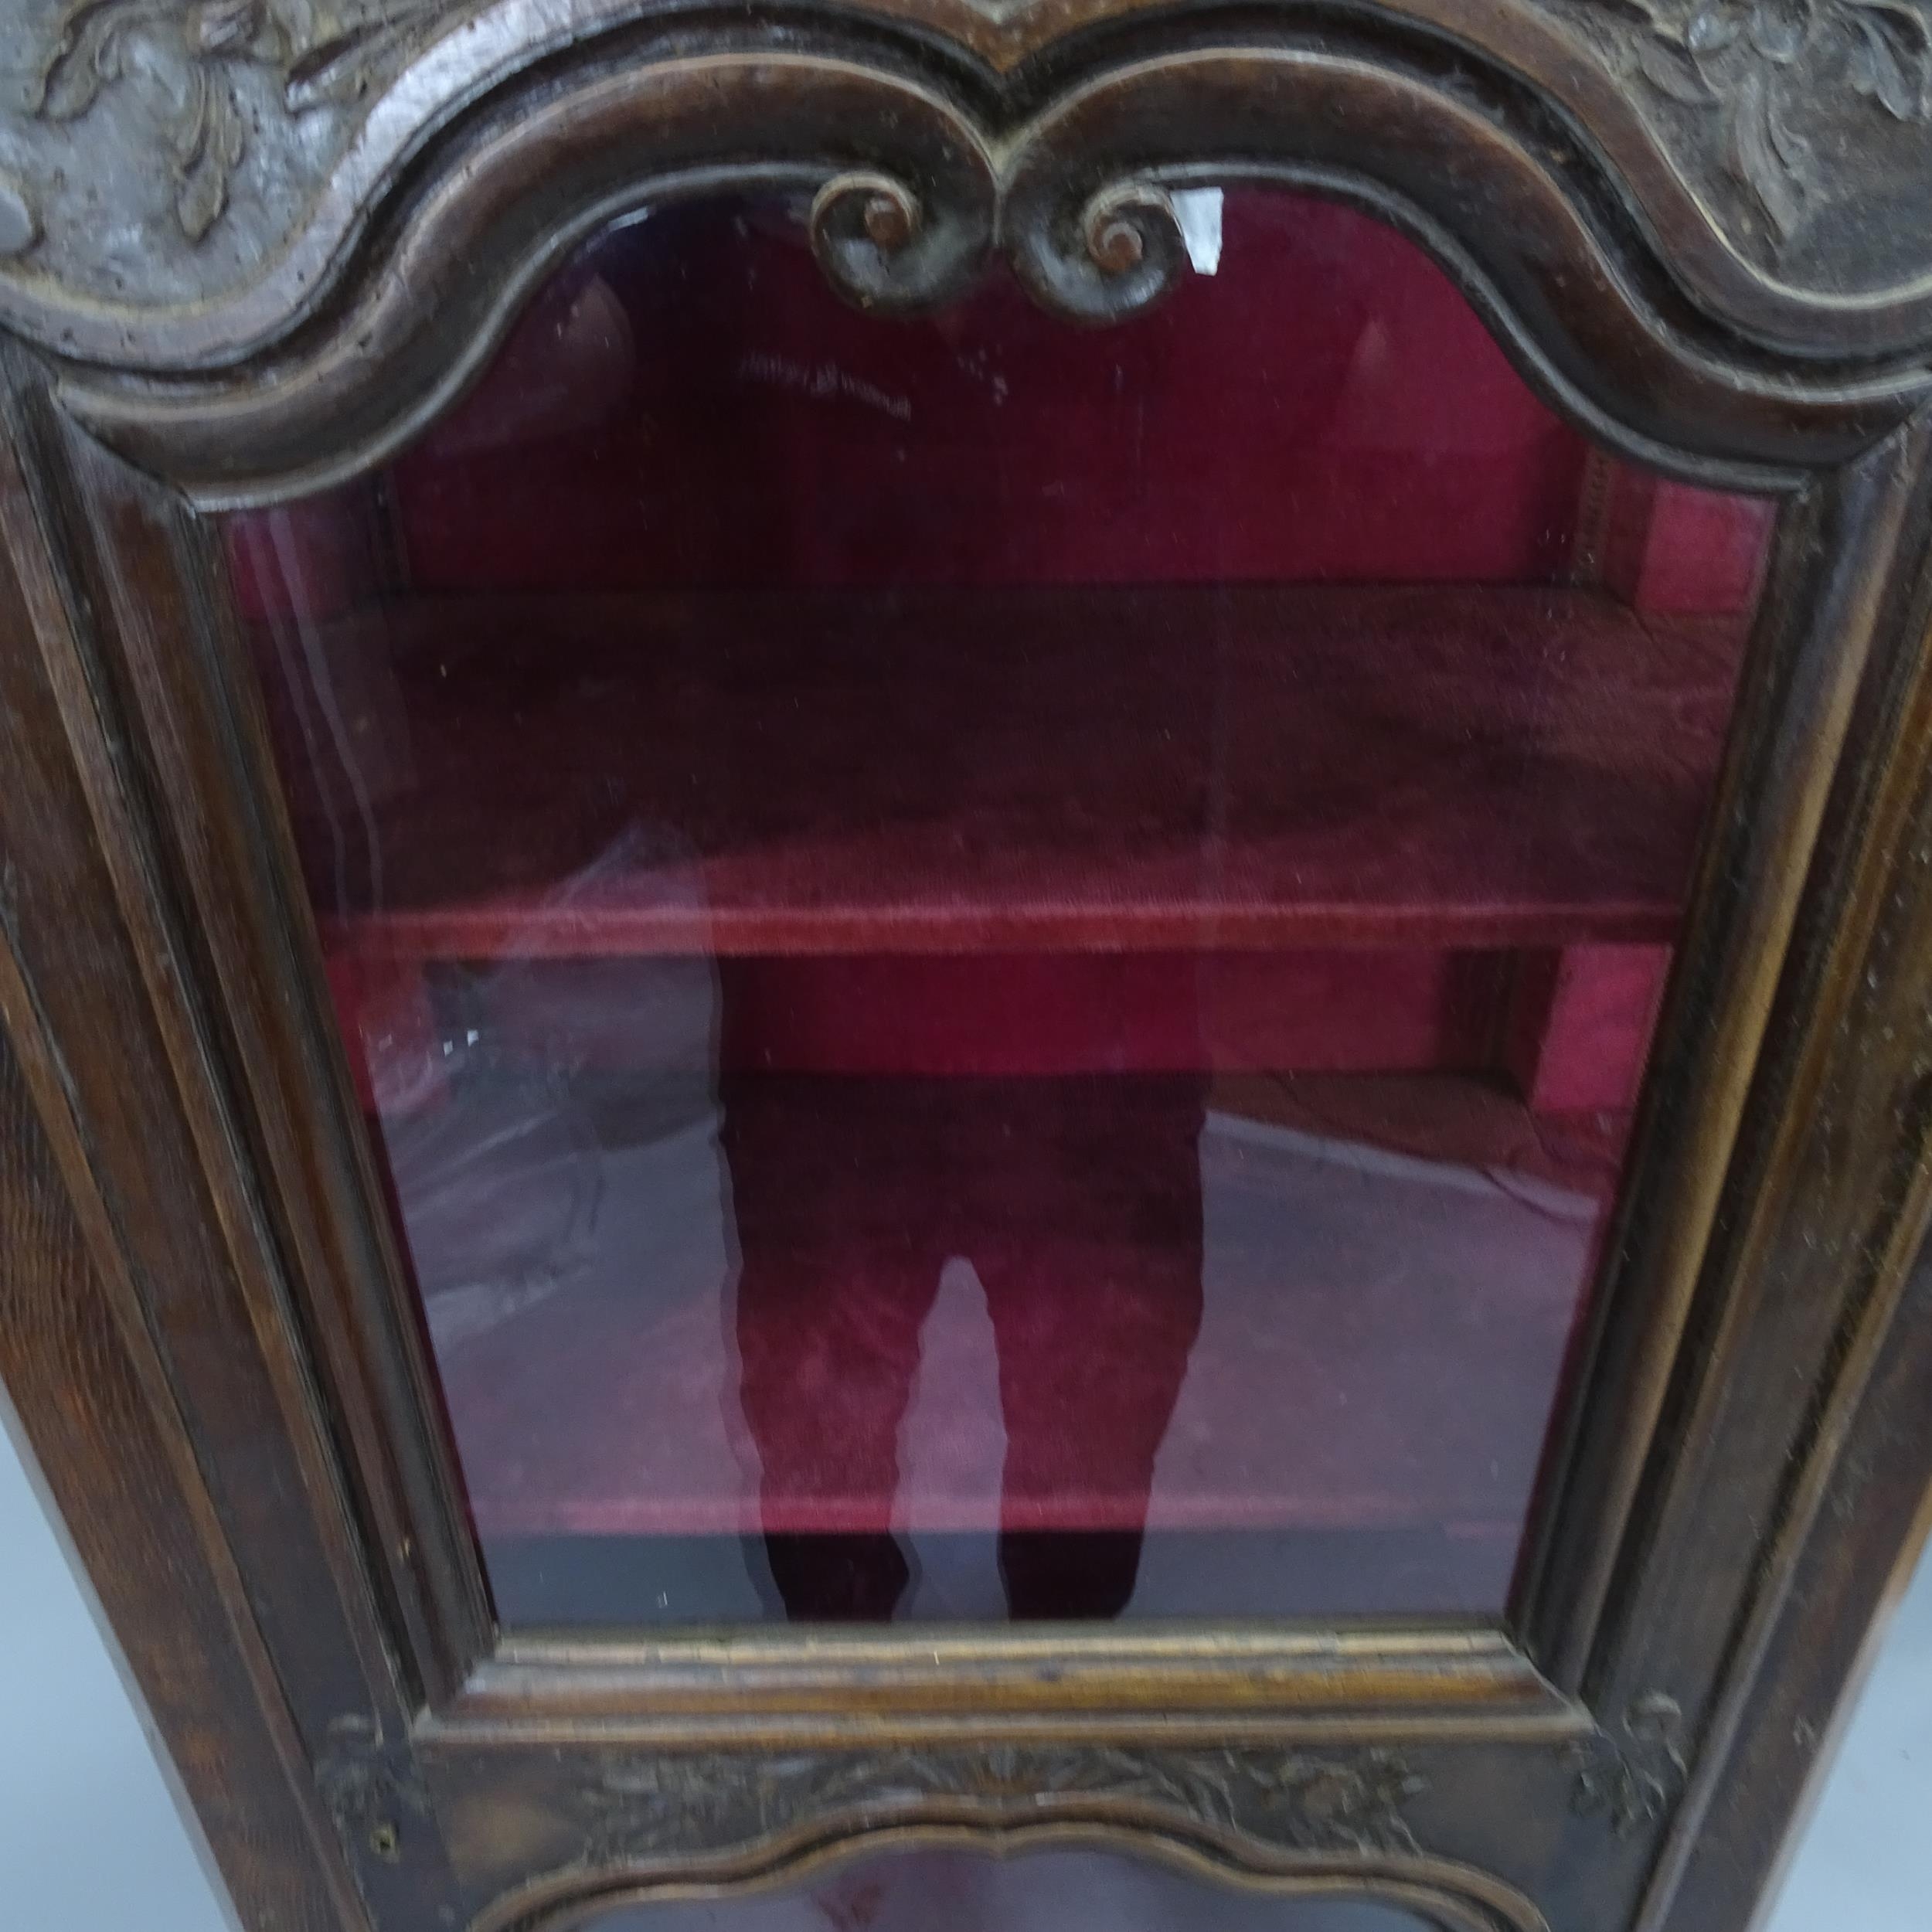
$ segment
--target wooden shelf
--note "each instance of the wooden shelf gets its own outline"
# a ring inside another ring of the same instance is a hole
[[[1675,931],[1736,672],[1737,620],[1644,617],[1585,590],[1240,586],[409,600],[325,624],[304,647],[328,668],[342,729],[279,719],[299,844],[332,950],[403,958],[648,953],[758,954],[1277,948],[1369,945],[1505,947],[1668,940]],[[325,748],[351,746],[352,774]]]

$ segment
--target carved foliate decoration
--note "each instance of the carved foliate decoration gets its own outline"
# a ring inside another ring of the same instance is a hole
[[[749,1844],[804,1823],[861,1817],[869,1825],[943,1816],[998,1827],[1106,1812],[1168,1813],[1177,1823],[1207,1827],[1277,1850],[1329,1854],[1412,1853],[1417,1849],[1403,1808],[1425,1786],[1398,1756],[1378,1749],[1336,1755],[1263,1749],[1166,1750],[1046,1744],[849,1755],[673,1754],[615,1764],[584,1799],[596,1821],[587,1853],[593,1865],[653,1860],[697,1849]]]
[[[196,302],[245,286],[291,240],[376,104],[411,57],[472,7],[472,0],[0,0],[0,272],[46,294],[148,311]]]
[[[451,9],[451,0],[350,0],[336,7],[304,0],[70,0],[43,57],[29,97],[29,112],[46,121],[73,121],[96,111],[106,92],[123,86],[141,87],[155,96],[164,138],[164,158],[175,181],[175,211],[184,236],[198,243],[227,208],[231,179],[250,139],[251,70],[270,79],[287,117],[360,101],[426,24]]]
[[[752,146],[790,190],[836,188],[814,209],[812,237],[835,284],[869,305],[914,307],[964,285],[992,240],[1048,304],[1085,321],[1111,321],[1145,304],[1174,280],[1183,255],[1168,191],[1226,178],[1362,177],[1370,194],[1456,177],[1423,151],[1458,117],[1471,164],[1523,182],[1538,168],[1575,216],[1566,251],[1656,252],[1706,311],[1777,348],[1914,367],[1932,328],[1932,0],[1495,0],[1460,77],[1438,73],[1443,25],[1468,41],[1471,16],[1454,0],[1386,0],[1381,12],[1423,30],[1352,43],[1342,28],[1203,46],[1196,29],[1162,53],[1152,24],[1134,63],[1092,40],[1054,66],[1054,88],[961,96],[955,66],[932,59],[931,36],[950,36],[994,70],[1009,70],[1090,17],[1163,7],[1166,0],[856,0],[897,32],[915,22],[928,38],[877,60],[849,39],[849,7],[774,28],[750,15],[654,11],[650,0],[0,0],[0,324],[79,363],[168,375],[227,369],[270,355],[320,303],[374,266],[355,236],[420,155],[418,216],[468,104],[492,100],[492,135],[556,108],[548,162],[570,148],[570,111],[623,78],[708,60],[774,63],[755,122],[800,131]],[[808,77],[778,74],[786,63],[855,74],[841,114],[807,134],[800,119]],[[650,90],[638,88],[635,135],[616,144],[641,185],[662,161]],[[1576,141],[1551,141],[1529,99],[1539,92],[1581,125]],[[1648,226],[1599,222],[1603,190],[1652,217]],[[680,154],[683,166],[742,157],[721,121],[709,155]],[[1138,100],[1134,122],[1083,106],[1103,94]],[[1609,270],[1621,287],[1648,288],[1643,260]],[[1188,102],[1198,122],[1154,111],[1159,99]],[[927,146],[904,155],[908,124]],[[615,206],[624,185],[598,179]]]
[[[1664,1816],[1679,1796],[1686,1773],[1682,1711],[1674,1699],[1661,1693],[1647,1693],[1632,1701],[1612,1731],[1601,1733],[1576,1747],[1573,1807],[1580,1815],[1603,1817],[1618,1837],[1628,1837]]]
[[[1825,185],[1828,165],[1797,122],[1797,107],[1818,89],[1838,87],[1897,121],[1923,123],[1932,118],[1932,28],[1919,0],[1617,0],[1636,14],[1642,26],[1634,49],[1637,67],[1648,86],[1715,117],[1722,125],[1723,163],[1739,182],[1750,191],[1780,236],[1788,236]]]
[[[1574,0],[1571,12],[1597,43],[1607,47],[1636,97],[1683,131],[1682,158],[1734,196],[1741,219],[1728,226],[1770,260],[1786,260],[1794,239],[1859,189],[1861,155],[1876,177],[1904,140],[1920,162],[1932,153],[1932,0]]]

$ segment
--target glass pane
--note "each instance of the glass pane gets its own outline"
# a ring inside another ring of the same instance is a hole
[[[1240,1890],[1119,1853],[1056,1849],[1002,1859],[961,1851],[918,1850],[872,1858],[783,1893],[636,1906],[596,1919],[587,1932],[1426,1932],[1425,1922],[1410,1913],[1369,1900]]]
[[[538,300],[468,401],[383,476],[345,493],[231,519],[230,550],[346,1045],[416,1277],[498,1609],[512,1624],[1473,1612],[1503,1606],[1569,1339],[1594,1266],[1717,762],[1771,519],[1764,503],[1704,494],[1609,461],[1548,413],[1432,263],[1367,218],[1311,198],[1199,198],[1219,245],[1159,308],[1107,330],[1039,312],[1002,273],[940,313],[891,321],[849,310],[822,283],[791,206],[679,209],[609,232]]]

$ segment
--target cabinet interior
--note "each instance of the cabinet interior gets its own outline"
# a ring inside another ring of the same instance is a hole
[[[790,210],[762,205],[662,214],[608,235],[540,297],[468,400],[379,479],[228,524],[231,564],[348,1055],[409,1251],[499,1609],[509,1621],[687,1621],[766,1616],[1265,1614],[1499,1611],[1619,1164],[1721,749],[1770,522],[1767,505],[1657,479],[1597,452],[1533,397],[1444,274],[1408,243],[1342,207],[1258,194],[1225,199],[1219,260],[1148,316],[1096,333],[1046,318],[997,277],[952,311],[900,321],[848,311],[821,284]],[[1004,1601],[973,1570],[997,1534]]]

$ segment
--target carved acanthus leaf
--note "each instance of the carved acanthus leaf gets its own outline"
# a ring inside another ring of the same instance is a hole
[[[1618,1837],[1627,1837],[1666,1815],[1681,1791],[1686,1774],[1682,1711],[1675,1700],[1661,1692],[1641,1695],[1630,1704],[1612,1733],[1602,1733],[1577,1747],[1573,1808],[1581,1815],[1603,1815]]]
[[[355,101],[369,91],[377,73],[428,26],[453,11],[456,0],[346,0],[346,9],[310,7],[307,0],[75,0],[63,15],[42,60],[28,107],[39,119],[74,121],[94,111],[107,90],[124,83],[141,87],[155,101],[175,185],[175,212],[184,236],[199,242],[226,210],[234,174],[246,151],[248,117],[240,87],[250,69],[272,76],[289,117]]]
[[[1926,0],[1611,0],[1603,16],[1615,22],[1628,64],[1645,86],[1673,101],[1708,113],[1721,129],[1720,165],[1751,196],[1781,240],[1826,199],[1829,182],[1816,145],[1800,128],[1800,107],[1835,93],[1849,95],[1897,123],[1932,123],[1932,5]]]

